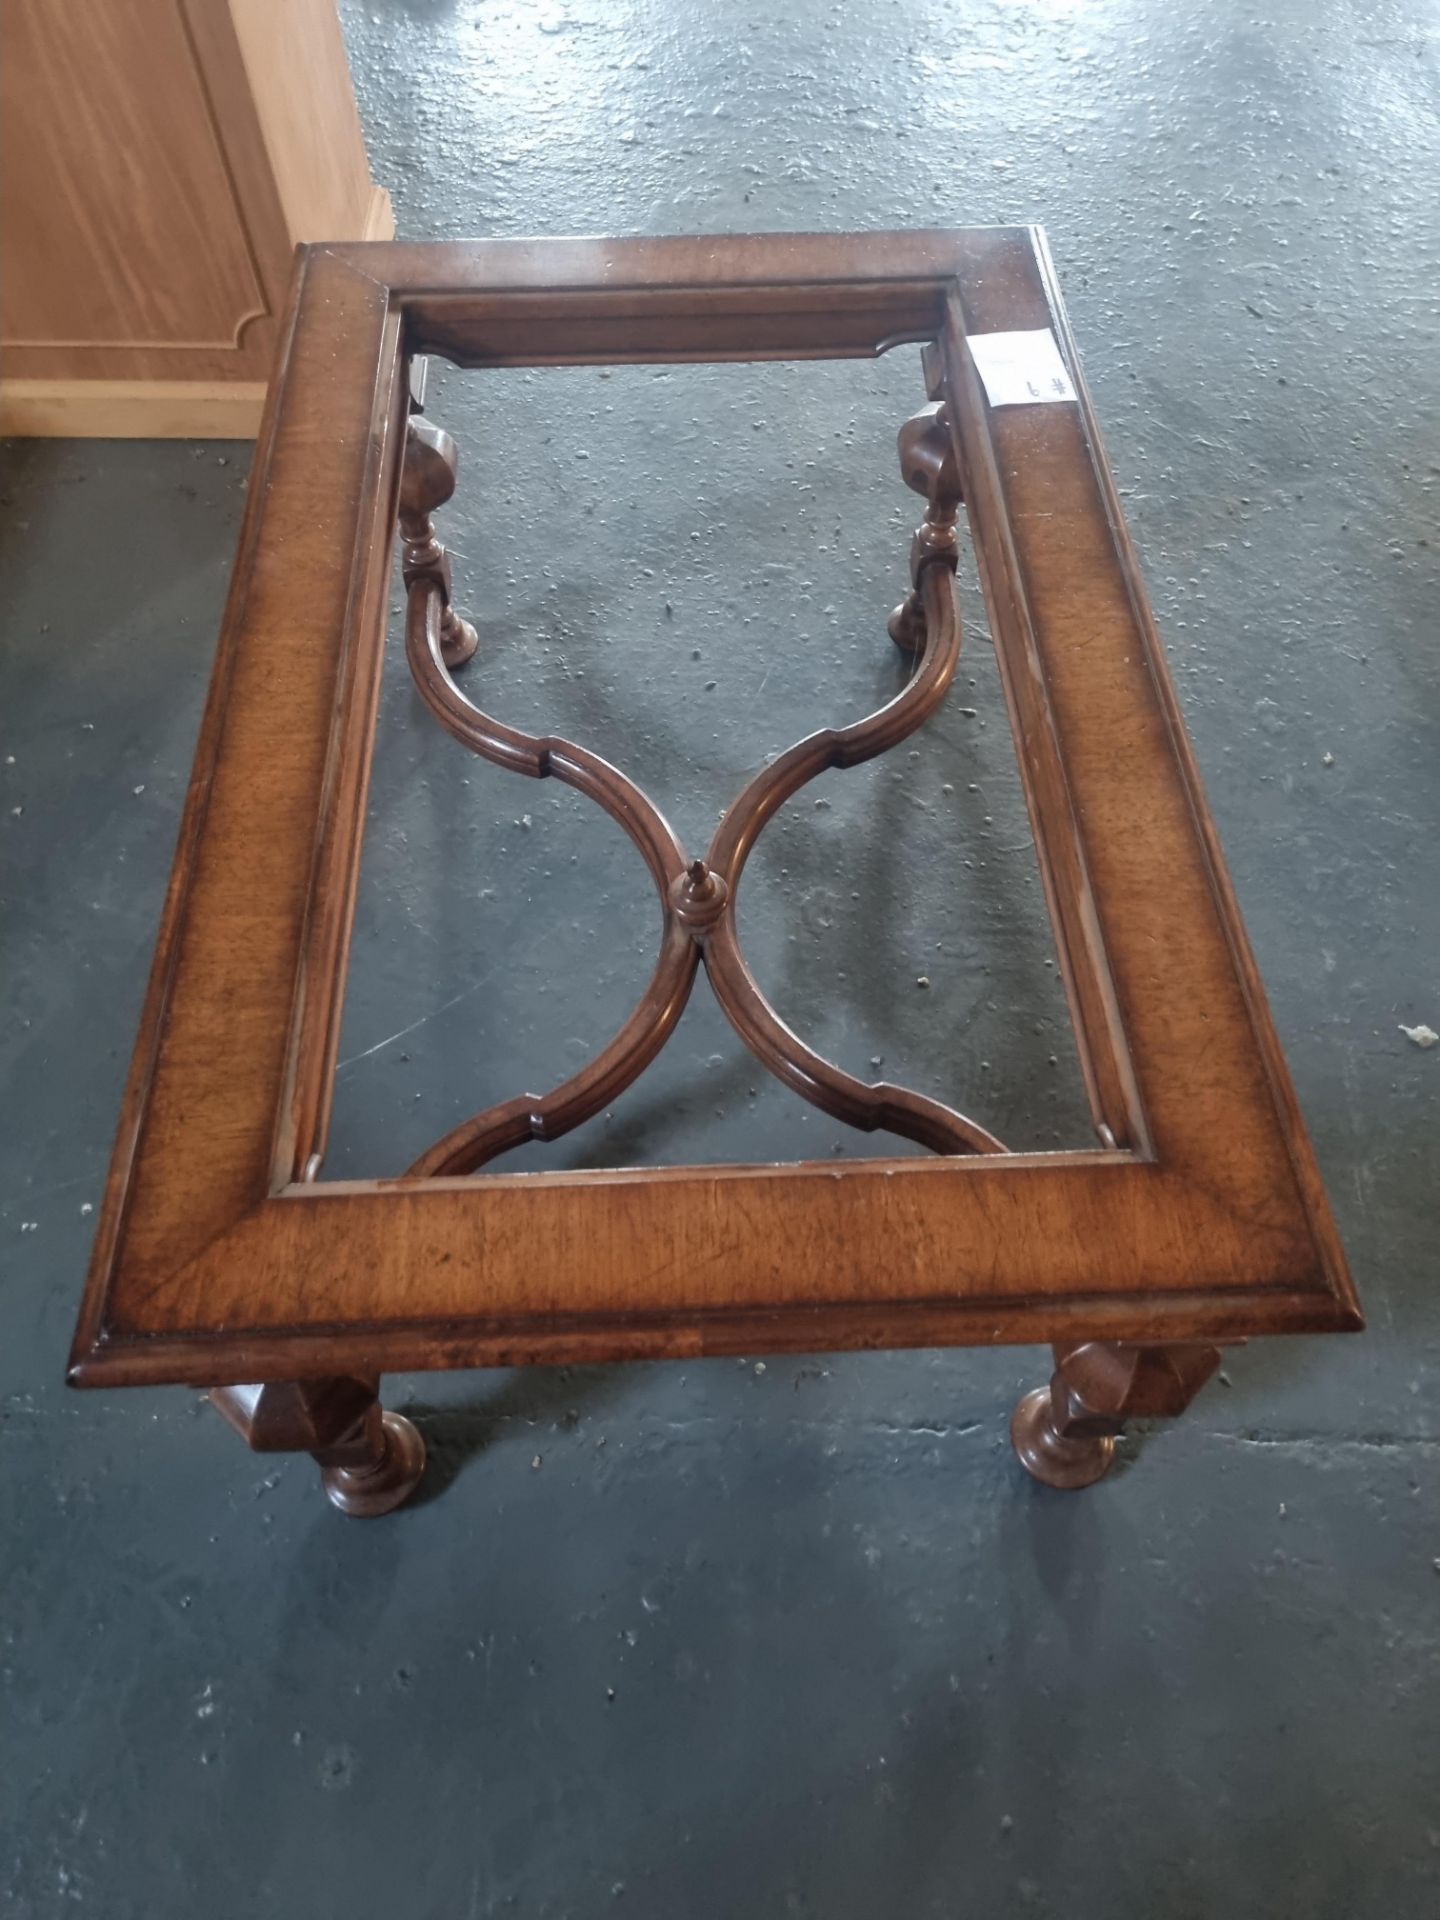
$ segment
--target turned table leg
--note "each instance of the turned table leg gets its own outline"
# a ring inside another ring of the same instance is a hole
[[[376,1378],[335,1377],[313,1380],[219,1387],[210,1390],[210,1398],[230,1426],[257,1452],[309,1451],[320,1466],[322,1483],[332,1504],[345,1514],[370,1517],[386,1513],[403,1504],[418,1483],[425,1467],[425,1443],[413,1423],[398,1413],[381,1409]]]
[[[452,437],[422,418],[410,418],[401,477],[399,519],[403,544],[402,573],[407,588],[418,578],[437,583],[442,594],[441,651],[446,666],[459,667],[473,656],[479,642],[474,628],[456,614],[451,604],[451,571],[449,555],[436,538],[431,514],[452,497],[457,482],[458,454]]]
[[[1197,1343],[1147,1346],[1089,1342],[1054,1346],[1056,1368],[1049,1386],[1032,1391],[1020,1401],[1011,1424],[1011,1439],[1021,1463],[1037,1479],[1054,1488],[1072,1490],[1089,1486],[1104,1476],[1114,1460],[1115,1439],[1129,1418],[1172,1417],[1181,1413],[1219,1365],[1220,1349]]]
[[[898,434],[898,450],[904,484],[928,498],[927,516],[913,538],[910,559],[913,589],[890,617],[887,630],[899,651],[912,657],[920,652],[925,639],[925,624],[919,583],[921,569],[939,554],[954,572],[958,558],[956,519],[962,495],[945,406],[937,402],[905,422]]]

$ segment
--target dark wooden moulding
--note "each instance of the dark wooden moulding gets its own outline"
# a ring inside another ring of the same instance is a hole
[[[1361,1318],[1206,807],[1043,241],[1034,228],[886,234],[331,246],[301,248],[154,965],[71,1362],[75,1385],[203,1385],[253,1447],[311,1451],[342,1511],[379,1514],[403,1502],[424,1468],[419,1433],[377,1402],[381,1371],[791,1350],[1050,1341],[1056,1373],[1017,1409],[1012,1435],[1022,1464],[1053,1487],[1082,1487],[1104,1474],[1126,1418],[1178,1413],[1216,1366],[1219,1346],[1261,1334],[1357,1329]],[[455,447],[416,407],[414,369],[432,354],[468,367],[874,356],[897,342],[920,342],[929,402],[899,431],[902,476],[926,501],[890,638],[915,661],[905,689],[869,719],[804,739],[749,782],[703,852],[688,852],[639,785],[578,743],[526,734],[485,713],[461,687],[477,636],[452,606],[450,566],[433,521],[456,485]],[[746,860],[766,821],[817,772],[869,759],[907,737],[942,701],[960,651],[955,525],[963,510],[974,544],[1098,1144],[1078,1152],[1010,1153],[977,1119],[901,1086],[865,1084],[818,1055],[778,1019],[746,966],[732,911]],[[662,924],[654,973],[629,1021],[591,1063],[549,1094],[521,1093],[456,1127],[397,1179],[320,1183],[383,650],[387,579],[398,525],[407,595],[406,652],[422,702],[462,747],[524,775],[565,781],[604,807],[633,840],[656,886]],[[601,1110],[648,1065],[675,1026],[701,966],[739,1037],[798,1094],[850,1125],[923,1143],[931,1158],[517,1175],[482,1170],[524,1139],[555,1137]],[[1074,403],[990,408],[966,334],[1052,328],[1079,396]]]

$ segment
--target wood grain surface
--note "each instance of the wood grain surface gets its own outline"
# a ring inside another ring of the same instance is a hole
[[[8,432],[112,435],[256,432],[260,390],[275,359],[295,243],[385,237],[394,229],[388,196],[371,182],[334,0],[6,0],[0,11],[0,428]],[[228,410],[212,389],[234,384],[238,395]]]

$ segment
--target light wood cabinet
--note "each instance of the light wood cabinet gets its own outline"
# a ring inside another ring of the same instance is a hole
[[[297,241],[387,239],[394,230],[388,194],[371,181],[334,0],[4,0],[0,13],[0,431],[13,434],[155,436],[251,435],[256,431]]]

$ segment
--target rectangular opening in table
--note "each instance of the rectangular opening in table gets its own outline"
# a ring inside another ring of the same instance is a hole
[[[907,552],[925,503],[900,482],[894,434],[926,398],[916,347],[877,360],[468,372],[431,361],[425,412],[460,444],[460,487],[435,524],[453,557],[456,607],[479,628],[480,651],[456,680],[490,715],[534,733],[563,735],[603,755],[646,790],[692,854],[703,853],[721,812],[762,765],[817,728],[849,724],[895,696],[911,669],[886,635],[886,618],[908,586]],[[964,533],[959,581],[965,640],[958,673],[940,712],[888,754],[805,785],[761,833],[738,892],[737,928],[752,971],[780,1017],[817,1051],[865,1081],[887,1080],[947,1102],[1020,1151],[1095,1145],[981,595]],[[485,1107],[562,1083],[608,1042],[643,992],[661,939],[657,892],[634,845],[591,801],[559,784],[493,768],[447,736],[422,708],[406,669],[397,567],[330,1133],[322,1179],[399,1174],[450,1128]],[[700,974],[679,1027],[648,1070],[602,1112],[560,1140],[528,1143],[490,1162],[488,1172],[884,1157],[927,1150],[887,1132],[854,1131],[784,1087],[743,1047]]]

